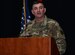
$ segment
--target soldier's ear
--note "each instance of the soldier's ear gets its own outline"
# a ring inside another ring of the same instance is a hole
[[[46,13],[46,8],[44,8],[44,13]]]
[[[34,11],[32,9],[31,11],[34,16]]]

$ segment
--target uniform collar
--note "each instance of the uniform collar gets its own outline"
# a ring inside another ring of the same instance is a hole
[[[47,16],[45,14],[44,21],[42,22],[45,27],[47,23]],[[34,24],[36,22],[35,19],[31,22]]]

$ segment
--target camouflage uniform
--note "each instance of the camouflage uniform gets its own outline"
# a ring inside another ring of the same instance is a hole
[[[33,37],[37,36],[42,37],[40,36],[45,37],[48,36],[46,37],[51,36],[56,40],[56,41],[58,49],[59,49],[60,55],[61,55],[65,52],[66,48],[65,36],[62,30],[59,25],[56,21],[46,17],[45,15],[44,21],[39,23],[36,22],[35,19],[29,23],[26,30],[26,34],[25,35],[25,30],[21,35],[21,36],[30,35],[35,36]]]

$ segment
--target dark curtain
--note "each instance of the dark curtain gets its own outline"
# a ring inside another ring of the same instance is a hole
[[[22,9],[22,5],[23,7],[22,0],[4,0],[4,6],[3,4],[4,8],[4,12],[2,25],[2,29],[0,35],[0,37],[18,37],[20,31],[20,27],[21,15],[22,11],[21,13]]]

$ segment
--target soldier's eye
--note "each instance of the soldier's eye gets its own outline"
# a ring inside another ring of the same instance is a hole
[[[38,8],[36,7],[33,9],[36,10]]]
[[[44,7],[41,6],[38,8],[42,9]]]

